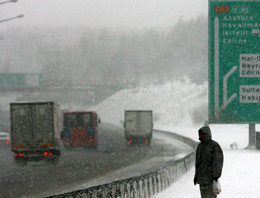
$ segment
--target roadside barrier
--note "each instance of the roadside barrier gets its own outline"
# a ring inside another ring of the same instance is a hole
[[[139,176],[117,181],[112,182],[107,184],[96,186],[81,190],[47,197],[45,198],[109,198],[150,198],[158,193],[163,191],[168,188],[171,184],[175,182],[183,175],[194,165],[195,157],[195,150],[193,152],[184,157],[184,158],[169,162],[158,170]],[[197,143],[193,140],[189,138],[173,133],[162,131],[156,130],[156,132],[162,133],[166,133],[180,141],[181,141],[195,149]]]

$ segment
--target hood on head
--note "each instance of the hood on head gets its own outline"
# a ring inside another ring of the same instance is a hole
[[[199,139],[201,142],[205,142],[206,141],[211,140],[212,137],[210,128],[208,126],[205,126],[201,127],[198,131],[199,135]]]

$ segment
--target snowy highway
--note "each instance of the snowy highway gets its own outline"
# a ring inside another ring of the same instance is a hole
[[[157,132],[154,133],[154,137],[151,146],[127,146],[123,134],[123,129],[109,124],[101,124],[100,129],[98,145],[97,149],[80,149],[67,151],[63,150],[61,156],[59,163],[55,166],[42,162],[31,162],[24,166],[19,166],[15,165],[12,154],[9,150],[2,150],[1,154],[0,168],[1,166],[0,183],[1,188],[0,197],[41,197],[58,193],[92,186],[111,181],[129,177],[142,174],[142,173],[153,170],[159,167],[168,160],[177,159],[182,157],[192,151],[190,147],[164,134]]]

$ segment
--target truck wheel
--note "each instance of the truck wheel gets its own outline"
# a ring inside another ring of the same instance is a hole
[[[95,150],[97,150],[97,145],[92,146],[88,148],[90,149]]]
[[[65,150],[68,151],[72,149],[73,148],[67,145],[64,145]]]
[[[26,166],[27,165],[27,161],[23,159],[15,159],[15,164],[21,166]]]
[[[151,139],[148,139],[146,145],[149,146],[151,145]]]
[[[93,149],[95,149],[96,150],[98,146],[98,143],[96,143],[93,145]]]
[[[131,143],[128,141],[126,141],[126,145],[129,147],[132,147],[133,143]]]
[[[59,157],[55,157],[55,158],[48,159],[47,162],[52,165],[57,165],[59,160]]]

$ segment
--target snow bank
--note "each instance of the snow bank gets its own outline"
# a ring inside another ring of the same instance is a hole
[[[128,89],[120,91],[115,94],[98,105],[91,108],[91,110],[97,111],[101,117],[103,121],[111,123],[118,124],[124,119],[124,110],[153,110],[155,128],[157,124],[164,125],[191,125],[195,123],[203,123],[207,117],[207,105],[208,95],[206,82],[202,85],[197,85],[192,83],[187,79],[183,79],[185,80],[169,82],[163,85],[159,86],[152,85],[147,87],[142,88]]]

